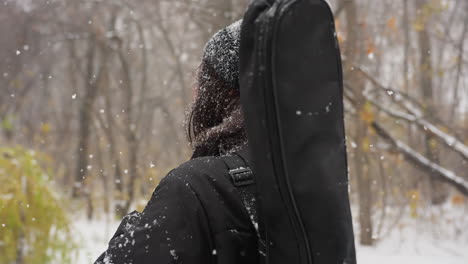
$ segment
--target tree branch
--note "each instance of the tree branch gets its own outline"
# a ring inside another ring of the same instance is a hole
[[[426,133],[436,137],[443,143],[448,147],[456,152],[461,155],[464,160],[468,161],[468,147],[462,141],[455,137],[445,132],[439,128],[435,125],[428,121],[423,118],[416,117],[414,115],[384,107],[382,104],[377,102],[373,99],[365,95],[366,99],[370,102],[376,107],[384,112],[390,116],[407,121],[407,122],[416,124],[420,128]]]
[[[468,146],[466,145],[456,136],[451,135],[445,132],[436,125],[424,118],[423,111],[417,101],[409,96],[399,91],[384,86],[369,74],[358,66],[354,66],[354,68],[375,86],[380,89],[386,92],[387,95],[393,100],[410,113],[407,113],[387,108],[384,107],[382,103],[377,102],[371,98],[368,94],[363,93],[364,97],[375,106],[389,115],[415,124],[425,132],[437,137],[439,140],[449,148],[458,153],[464,160],[468,160]],[[441,124],[445,127],[448,126]]]
[[[406,160],[423,171],[428,172],[428,176],[429,175],[441,181],[449,184],[454,187],[464,195],[468,197],[468,181],[457,175],[453,172],[431,161],[407,145],[402,142],[395,139],[381,126],[377,123],[373,121],[372,126],[378,135],[388,143],[396,150],[402,154]]]

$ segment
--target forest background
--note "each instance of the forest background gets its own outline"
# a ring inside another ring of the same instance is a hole
[[[71,260],[70,253],[77,250],[79,243],[67,243],[75,219],[116,221],[134,209],[141,210],[160,180],[169,170],[188,159],[191,153],[182,124],[188,105],[191,101],[195,74],[206,41],[219,29],[240,18],[247,5],[248,0],[81,0],[0,0],[0,263],[51,263],[60,258]],[[468,0],[330,0],[336,19],[336,25],[344,63],[346,121],[351,199],[357,244],[376,247],[399,230],[401,234],[418,233],[421,226],[435,240],[464,241],[459,246],[468,245],[468,111]]]

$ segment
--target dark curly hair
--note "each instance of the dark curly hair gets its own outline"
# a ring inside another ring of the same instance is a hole
[[[207,60],[203,59],[197,71],[197,80],[195,90],[196,94],[195,99],[190,109],[187,114],[186,121],[187,137],[194,151],[192,158],[204,156],[217,156],[230,153],[237,150],[247,144],[247,139],[244,127],[244,120],[240,102],[238,82],[230,84],[222,79],[213,68]]]

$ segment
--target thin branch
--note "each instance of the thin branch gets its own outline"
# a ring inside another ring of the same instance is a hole
[[[468,181],[457,175],[453,172],[431,161],[427,158],[416,151],[404,143],[400,141],[395,139],[381,126],[377,123],[373,121],[372,126],[378,135],[392,146],[396,150],[403,155],[406,160],[420,169],[426,172],[431,176],[441,181],[449,184],[454,187],[464,195],[468,197]]]
[[[357,66],[353,66],[357,71],[379,89],[385,91],[386,95],[390,97],[393,101],[406,110],[413,116],[414,116],[411,121],[416,123],[425,130],[430,130],[431,133],[439,137],[446,145],[462,155],[464,159],[468,159],[468,147],[460,140],[458,135],[453,136],[444,132],[431,122],[425,118],[423,108],[416,99],[400,91],[386,87],[361,68]],[[439,126],[450,127],[436,117],[431,117],[431,119],[438,123]],[[363,94],[364,95],[369,101],[369,95]],[[400,112],[400,118],[402,114],[407,115],[404,113]],[[377,106],[382,105],[376,103]]]
[[[448,147],[456,152],[461,155],[463,159],[468,161],[468,147],[459,139],[445,132],[430,122],[422,118],[403,112],[396,110],[391,109],[383,106],[383,104],[377,102],[373,99],[365,95],[366,99],[370,102],[376,107],[384,112],[390,116],[407,121],[407,122],[416,124],[425,132],[437,137],[442,142]]]
[[[423,115],[422,105],[414,98],[400,91],[386,87],[383,85],[368,73],[359,66],[353,65],[353,68],[361,74],[365,78],[369,81],[377,88],[384,91],[389,96],[396,102],[400,104],[403,107],[414,115],[419,117]]]

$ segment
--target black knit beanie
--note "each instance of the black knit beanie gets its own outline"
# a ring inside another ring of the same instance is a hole
[[[219,78],[223,79],[226,83],[232,87],[239,88],[239,53],[240,31],[242,20],[239,20],[214,34],[210,40],[206,44],[204,49],[203,60],[207,62],[213,69]]]

